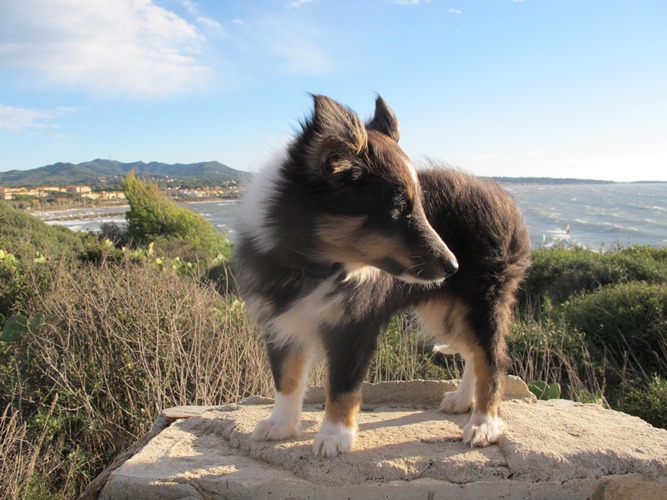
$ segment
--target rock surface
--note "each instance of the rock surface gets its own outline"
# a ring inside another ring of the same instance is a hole
[[[304,406],[302,436],[281,442],[253,442],[249,437],[256,423],[271,413],[270,399],[254,398],[221,407],[184,407],[167,410],[159,422],[168,426],[154,436],[143,448],[110,473],[100,497],[105,499],[170,498],[208,499],[223,498],[310,498],[314,499],[437,498],[610,498],[667,499],[667,431],[655,428],[638,418],[599,407],[562,401],[538,404],[522,382],[510,378],[501,411],[508,427],[505,435],[497,445],[473,449],[462,444],[461,432],[470,415],[447,415],[436,410],[444,390],[453,390],[452,382],[416,381],[364,385],[364,405],[359,415],[359,435],[353,452],[330,459],[316,459],[311,452],[312,441],[322,418],[322,389],[311,390]]]

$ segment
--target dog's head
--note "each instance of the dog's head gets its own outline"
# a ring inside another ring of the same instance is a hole
[[[311,230],[317,242],[314,249],[320,258],[330,262],[340,262],[351,268],[369,265],[379,268],[406,282],[427,284],[441,281],[457,271],[458,265],[455,257],[428,222],[421,201],[421,191],[416,170],[398,144],[399,124],[393,112],[381,97],[377,97],[374,117],[365,125],[354,112],[333,100],[323,96],[314,96],[314,114],[303,124],[303,131],[293,144],[291,149],[296,171],[292,180],[301,185],[306,183],[311,197],[308,207]]]

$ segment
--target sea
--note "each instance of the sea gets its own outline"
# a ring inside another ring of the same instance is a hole
[[[530,233],[533,248],[558,246],[565,247],[576,245],[602,251],[620,246],[647,245],[658,247],[667,247],[667,183],[558,184],[508,183],[503,186],[514,196],[522,210]],[[38,212],[33,214],[50,224],[62,225],[77,231],[98,231],[102,223],[111,222],[121,225],[125,223],[124,212],[128,209],[127,205],[95,209],[78,209]],[[233,242],[238,201],[215,200],[187,202],[182,205],[206,218]]]

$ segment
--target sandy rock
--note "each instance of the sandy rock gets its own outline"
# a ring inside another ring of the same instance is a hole
[[[656,429],[640,419],[592,405],[533,404],[525,385],[517,383],[517,394],[500,406],[509,429],[498,445],[472,449],[461,442],[461,432],[470,415],[448,415],[435,410],[444,390],[452,390],[452,386],[441,382],[418,381],[364,386],[365,403],[359,415],[359,435],[353,453],[322,460],[312,456],[311,444],[322,417],[322,392],[310,391],[304,408],[302,436],[279,442],[254,442],[249,437],[257,421],[266,418],[272,409],[265,399],[247,400],[217,408],[174,409],[167,413],[192,415],[171,424],[111,474],[100,497],[108,499],[137,498],[329,498],[339,500],[343,498],[573,498],[659,498],[667,489],[667,431]]]

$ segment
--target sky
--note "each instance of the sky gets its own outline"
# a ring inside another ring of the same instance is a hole
[[[667,0],[57,0],[0,0],[0,171],[29,169],[58,162],[77,163],[99,158],[123,161],[182,163],[217,160],[239,170],[259,171],[292,137],[313,108],[310,93],[325,94],[354,109],[364,119],[372,116],[376,94],[381,94],[395,112],[401,125],[401,145],[417,166],[433,160],[483,176],[568,177],[624,181],[667,179]]]

